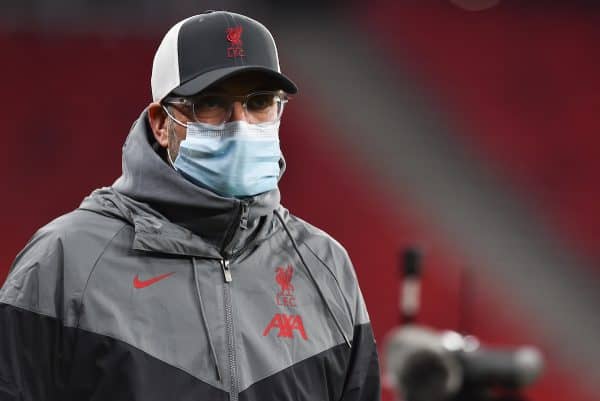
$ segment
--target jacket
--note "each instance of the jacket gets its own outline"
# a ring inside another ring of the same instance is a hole
[[[0,401],[83,401],[246,400],[251,401],[378,400],[380,390],[377,351],[368,315],[348,253],[331,236],[289,213],[281,204],[278,189],[246,199],[224,198],[190,183],[161,159],[144,111],[133,126],[123,148],[123,175],[110,187],[96,190],[75,210],[40,228],[15,260],[0,293]],[[279,161],[283,173],[286,161]]]

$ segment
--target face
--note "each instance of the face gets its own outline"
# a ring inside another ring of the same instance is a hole
[[[186,138],[186,127],[177,124],[173,119],[169,118],[159,103],[150,103],[148,111],[150,124],[156,140],[161,147],[167,149],[172,161],[174,161],[178,155],[180,143]],[[200,93],[214,93],[216,92],[234,96],[242,96],[254,91],[261,90],[279,90],[276,84],[259,72],[249,72],[245,73],[241,73],[209,87]],[[172,105],[166,106],[173,117],[183,123],[194,122],[191,112],[184,107]],[[231,116],[228,121],[236,121],[243,120],[247,122],[241,101],[235,101],[233,105]]]

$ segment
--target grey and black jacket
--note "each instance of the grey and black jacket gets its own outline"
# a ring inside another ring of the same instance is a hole
[[[243,200],[222,198],[189,182],[160,158],[147,121],[145,112],[134,125],[123,148],[123,175],[110,187],[94,191],[75,211],[60,217],[39,230],[16,259],[0,292],[0,401],[134,401],[241,400],[256,401],[379,400],[379,367],[372,329],[350,259],[341,245],[322,231],[290,214],[281,204],[278,189]]]

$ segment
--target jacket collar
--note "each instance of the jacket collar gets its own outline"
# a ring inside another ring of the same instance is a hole
[[[222,197],[209,190],[197,186],[186,179],[165,162],[157,152],[158,146],[149,125],[147,110],[144,110],[132,127],[123,147],[122,174],[112,185],[114,195],[109,202],[121,204],[121,209],[130,211],[129,221],[136,227],[136,246],[164,252],[165,248],[161,243],[167,237],[177,239],[177,243],[166,247],[170,251],[177,249],[185,253],[190,253],[191,248],[198,249],[187,242],[200,240],[205,245],[203,253],[213,255],[215,249],[222,254],[231,253],[251,237],[256,239],[255,230],[260,227],[272,226],[272,213],[280,204],[280,193],[278,188],[244,200]],[[285,169],[285,159],[280,160],[281,172],[280,179]],[[153,224],[160,227],[159,232],[153,232]]]

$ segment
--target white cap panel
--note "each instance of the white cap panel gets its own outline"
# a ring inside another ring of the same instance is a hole
[[[187,21],[194,17],[190,17],[181,21],[173,26],[167,33],[161,42],[155,54],[152,71],[151,82],[153,101],[161,101],[167,94],[180,85],[179,63],[178,52],[178,39],[181,26]]]

